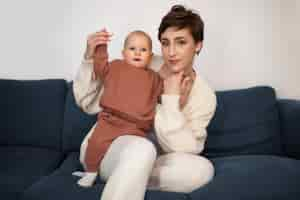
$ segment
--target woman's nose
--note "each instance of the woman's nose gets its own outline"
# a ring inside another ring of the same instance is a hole
[[[168,49],[168,55],[171,56],[171,57],[175,55],[176,51],[176,50],[174,45],[170,45]]]

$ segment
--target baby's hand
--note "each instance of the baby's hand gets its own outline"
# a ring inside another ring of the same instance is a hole
[[[97,177],[97,172],[83,172],[82,171],[83,175],[81,179],[78,180],[77,184],[83,187],[91,187],[94,183]],[[82,174],[78,175],[80,174],[77,175],[81,176]],[[74,176],[74,173],[73,174]]]

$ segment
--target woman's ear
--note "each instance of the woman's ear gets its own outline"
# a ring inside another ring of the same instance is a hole
[[[198,56],[202,48],[203,44],[202,40],[201,42],[200,40],[198,43],[197,41],[195,52],[196,50],[196,53]]]

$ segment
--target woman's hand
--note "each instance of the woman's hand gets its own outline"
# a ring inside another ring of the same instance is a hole
[[[86,50],[84,56],[85,59],[92,59],[94,55],[96,47],[99,45],[103,44],[107,44],[111,39],[110,39],[113,34],[106,31],[105,27],[104,29],[101,30],[97,32],[90,34],[87,39],[87,45]]]
[[[183,72],[178,72],[180,73],[174,73],[170,75],[164,79],[164,94],[168,94],[170,95],[175,94],[180,95],[181,91],[181,83],[183,75]]]
[[[180,95],[179,106],[180,104],[180,109],[181,109],[186,105],[191,89],[193,85],[193,81],[195,77],[194,74],[191,76],[184,76],[184,73],[182,72],[178,72],[180,73],[175,73],[168,76],[164,81],[164,94],[175,94]]]
[[[181,87],[180,100],[179,105],[180,103],[180,109],[184,109],[183,108],[186,104],[188,100],[189,95],[192,88],[195,76],[189,77],[191,76],[187,76],[185,77],[184,77],[181,83]]]

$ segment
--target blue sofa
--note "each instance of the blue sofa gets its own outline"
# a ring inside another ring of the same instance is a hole
[[[217,92],[218,107],[215,115],[208,128],[208,139],[203,154],[213,161],[216,172],[214,180],[190,194],[155,191],[147,191],[145,199],[150,200],[269,200],[300,200],[300,101],[294,100],[280,100],[276,98],[274,89],[270,87],[253,87],[251,88]],[[61,79],[20,81],[20,80],[2,80],[0,82],[1,97],[0,102],[0,160],[0,200],[98,200],[105,184],[100,179],[92,188],[81,188],[76,183],[78,178],[71,175],[73,171],[82,170],[79,160],[79,150],[81,142],[87,132],[95,122],[96,116],[87,115],[76,106],[71,88],[73,84]]]

